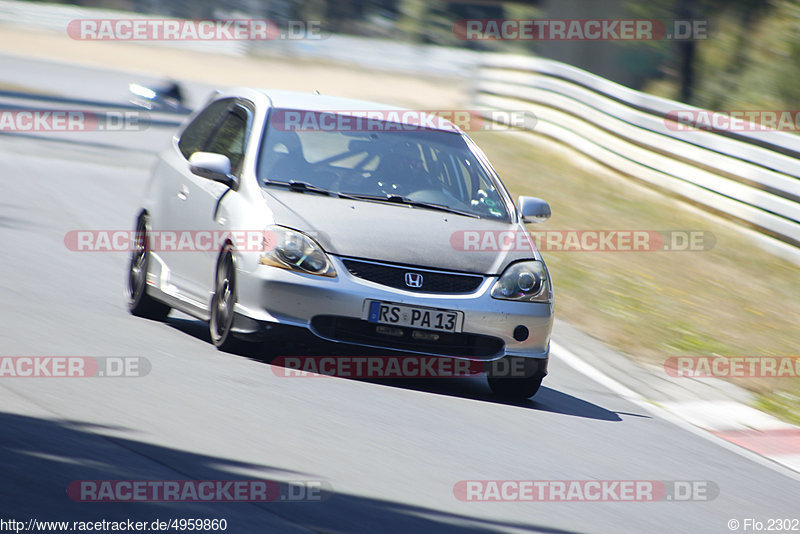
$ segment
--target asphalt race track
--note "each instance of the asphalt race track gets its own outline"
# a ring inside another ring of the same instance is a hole
[[[129,316],[123,298],[128,254],[68,251],[63,238],[69,230],[130,230],[155,155],[172,135],[168,127],[154,127],[141,132],[96,132],[71,136],[0,134],[0,244],[0,356],[146,357],[150,373],[139,378],[0,378],[0,518],[23,520],[163,520],[198,517],[227,519],[229,532],[633,532],[729,532],[728,520],[797,517],[798,481],[694,434],[615,394],[554,358],[544,387],[531,401],[511,406],[493,399],[483,378],[364,381],[334,378],[285,378],[265,359],[220,353],[210,344],[205,324],[175,313],[163,324]],[[79,480],[189,480],[267,479],[281,482],[324,481],[326,499],[310,502],[234,503],[115,503],[75,502],[66,494],[69,483]],[[706,481],[720,492],[713,500],[642,502],[465,502],[454,497],[454,485],[463,480],[522,480],[619,480]],[[17,84],[27,79],[45,81],[46,61],[14,66]],[[97,99],[104,80],[102,71],[73,72],[71,79],[90,79]],[[124,101],[124,87],[117,73],[107,75],[115,98]],[[298,354],[298,347],[289,347],[279,354]],[[570,339],[556,339],[568,348]]]

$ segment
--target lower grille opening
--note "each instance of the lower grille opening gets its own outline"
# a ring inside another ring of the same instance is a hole
[[[406,327],[378,325],[363,320],[336,316],[315,316],[310,323],[317,335],[330,339],[343,342],[368,345],[398,350],[405,350],[430,353],[436,355],[482,359],[490,359],[497,356],[504,348],[504,342],[498,338],[477,334],[437,332]]]

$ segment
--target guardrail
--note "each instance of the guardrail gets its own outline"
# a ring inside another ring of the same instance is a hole
[[[761,132],[710,131],[703,129],[678,130],[669,118],[677,111],[704,111],[684,104],[635,91],[571,66],[546,59],[493,54],[484,56],[473,80],[472,99],[480,108],[534,112],[537,118],[533,131],[563,142],[609,167],[690,201],[716,213],[745,224],[790,246],[778,246],[790,260],[800,262],[800,136],[777,131]],[[697,124],[710,130],[711,124],[703,122]]]

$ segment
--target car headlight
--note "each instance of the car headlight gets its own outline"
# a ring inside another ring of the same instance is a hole
[[[261,264],[314,275],[329,277],[337,277],[336,271],[327,255],[318,243],[308,236],[300,232],[280,226],[270,226],[265,233],[264,250],[258,262]]]
[[[549,302],[551,298],[551,286],[547,270],[543,262],[536,260],[515,263],[509,266],[494,285],[491,292],[492,297],[498,299],[537,302]]]

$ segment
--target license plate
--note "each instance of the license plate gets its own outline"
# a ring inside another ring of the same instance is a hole
[[[367,313],[367,321],[371,323],[402,326],[445,332],[462,332],[463,312],[422,307],[376,301],[368,301]]]

